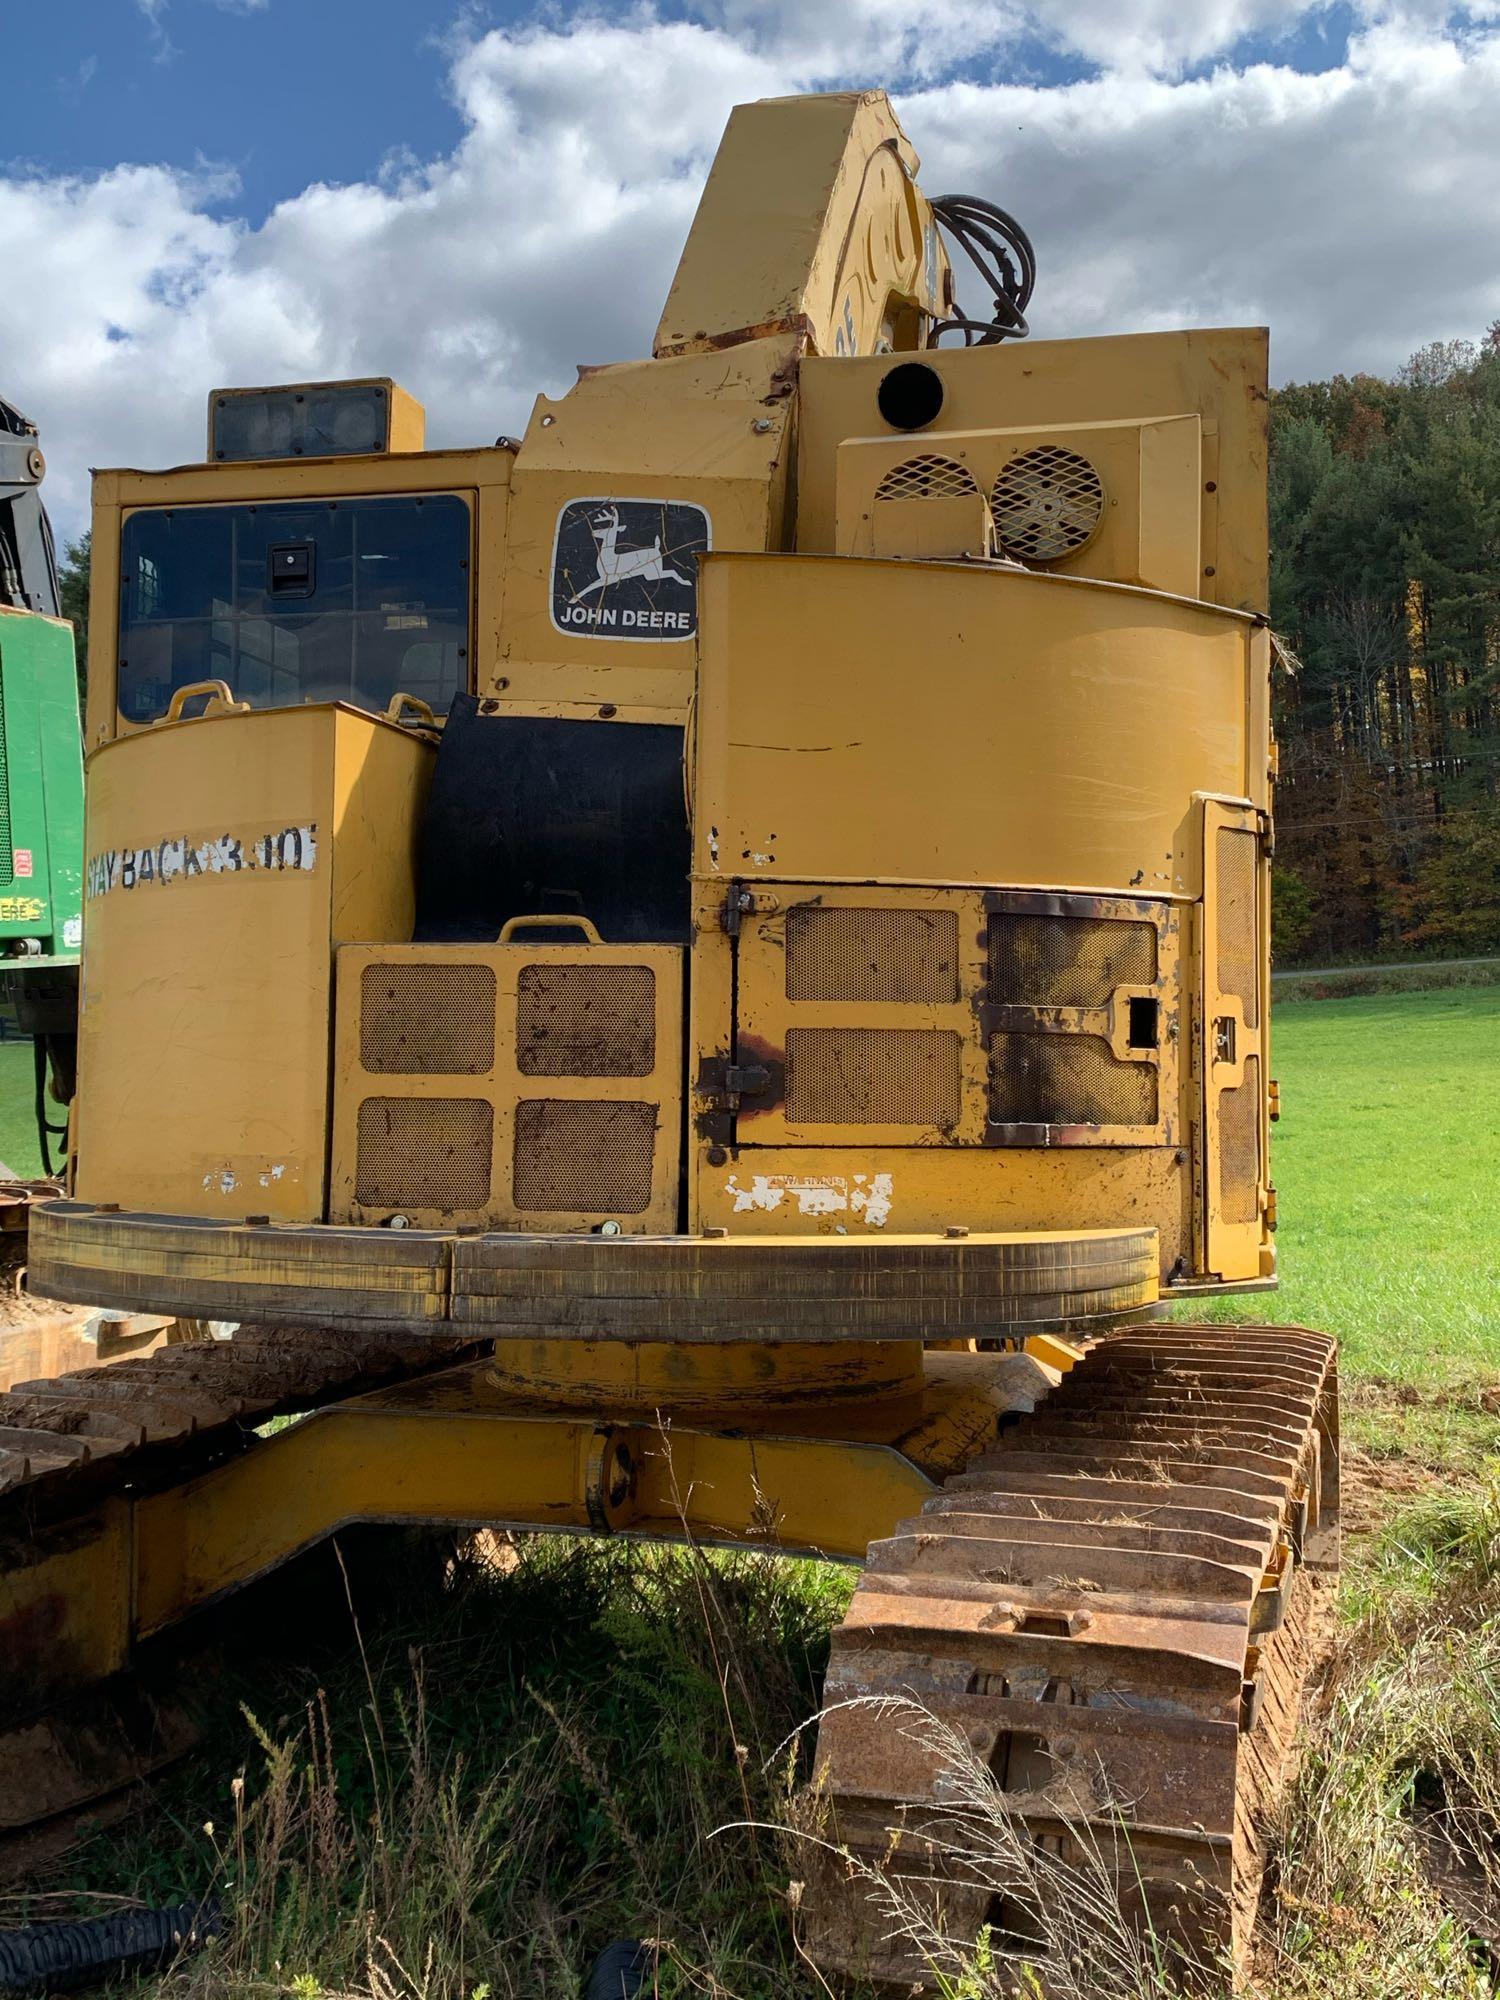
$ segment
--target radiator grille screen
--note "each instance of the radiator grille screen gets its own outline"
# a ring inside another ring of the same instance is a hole
[[[996,1004],[1091,1008],[1105,1006],[1117,987],[1151,985],[1157,978],[1157,932],[1154,924],[1144,921],[1003,913],[992,914],[989,924],[989,958],[991,998]]]
[[[518,1212],[550,1211],[609,1216],[638,1215],[650,1206],[658,1106],[632,1101],[523,1100],[517,1105],[513,1163],[513,1203]]]
[[[1091,1124],[1117,1126],[1153,1126],[1158,1122],[1156,1065],[1116,1061],[1107,1042],[1098,1037],[1056,1032],[1000,1032],[990,1037],[990,1120],[1002,1124]]]
[[[494,1065],[495,1044],[496,980],[492,968],[480,965],[376,964],[363,968],[360,993],[360,1056],[362,1068],[370,1073],[465,1075],[486,1074]]]
[[[958,1033],[944,1030],[842,1029],[793,1029],[787,1035],[786,1116],[791,1124],[905,1124],[948,1128],[958,1121],[960,1102],[961,1039]]]
[[[1090,461],[1063,446],[1037,446],[1015,455],[997,477],[992,498],[997,535],[1005,553],[1024,561],[1056,561],[1081,549],[1095,533],[1102,516],[1105,495],[1098,473]]]
[[[899,500],[953,498],[977,493],[978,489],[972,476],[961,463],[938,454],[922,454],[901,462],[887,471],[878,484],[875,494],[876,500]]]
[[[952,1003],[959,997],[957,966],[958,938],[957,913],[952,910],[930,911],[890,908],[850,908],[803,906],[789,912],[786,928],[786,997],[792,1001]]]
[[[1254,831],[1220,826],[1216,835],[1218,980],[1221,991],[1240,1000],[1247,1028],[1258,1027],[1258,935],[1256,904],[1259,842]]]
[[[1260,1064],[1258,1055],[1246,1058],[1242,1084],[1221,1091],[1219,1119],[1221,1214],[1227,1223],[1249,1223],[1257,1220],[1259,1213]]]
[[[358,1112],[356,1199],[363,1206],[394,1209],[431,1209],[474,1212],[486,1208],[490,1195],[493,1111],[488,1101],[477,1099],[415,1099],[375,1097],[364,1100]]]
[[[636,1077],[650,1075],[655,1065],[655,976],[650,966],[614,965],[538,964],[523,967],[518,980],[517,1067],[524,1076]]]

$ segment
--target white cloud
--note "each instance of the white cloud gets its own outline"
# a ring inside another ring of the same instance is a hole
[[[1025,15],[1008,0],[859,0],[703,0],[703,19],[665,22],[648,9],[493,31],[454,48],[451,85],[466,131],[450,157],[394,164],[372,181],[309,188],[254,227],[222,218],[224,183],[159,167],[122,166],[94,179],[0,178],[0,263],[28,278],[0,292],[1,390],[44,425],[51,499],[66,532],[82,525],[88,462],[166,464],[201,455],[205,394],[214,384],[389,371],[427,402],[433,443],[485,440],[522,426],[535,391],[565,388],[575,364],[645,353],[715,142],[733,102],[829,82],[906,75],[898,106],[924,159],[927,187],[988,193],[1019,213],[1037,240],[1041,273],[1032,324],[1041,336],[1218,321],[1271,321],[1278,374],[1392,367],[1430,337],[1477,333],[1500,312],[1500,250],[1491,191],[1500,175],[1500,35],[1407,10],[1367,21],[1336,68],[1308,76],[1269,62],[1181,77],[1171,67],[1195,58],[1167,1],[1035,0]],[[951,79],[979,38],[1042,34],[1107,63],[1095,76],[1064,87]],[[1192,29],[1203,45],[1286,28],[1297,17],[1281,0],[1207,0]]]

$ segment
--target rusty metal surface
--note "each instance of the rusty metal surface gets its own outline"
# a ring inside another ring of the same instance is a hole
[[[285,1328],[242,1328],[231,1341],[185,1344],[49,1380],[22,1383],[0,1396],[0,1532],[106,1492],[142,1470],[141,1456],[247,1425],[450,1363],[475,1349],[474,1342],[409,1335],[360,1336]]]
[[[964,1864],[950,1759],[937,1732],[902,1726],[890,1704],[918,1704],[963,1739],[989,1771],[1026,1837],[1066,1860],[1092,1846],[1112,1869],[1124,1904],[1195,1948],[1241,1947],[1253,1913],[1264,1814],[1282,1777],[1295,1727],[1312,1594],[1307,1576],[1337,1565],[1337,1424],[1333,1342],[1303,1330],[1162,1326],[1105,1337],[1031,1416],[1021,1416],[871,1556],[831,1651],[814,1789],[832,1847],[812,1865],[802,1904],[805,1944],[823,1970],[923,1986],[928,1977],[915,1947],[872,1918],[870,1871],[900,1875],[902,1888],[955,1936],[1016,1914]]]

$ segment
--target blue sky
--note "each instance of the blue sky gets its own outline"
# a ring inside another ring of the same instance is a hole
[[[84,522],[89,464],[165,464],[196,456],[210,387],[356,374],[394,374],[426,404],[435,445],[522,430],[535,394],[565,390],[576,365],[644,354],[727,111],[754,96],[885,83],[923,159],[928,190],[984,193],[1019,213],[1037,243],[1040,275],[1031,323],[1041,339],[1188,324],[1269,324],[1277,379],[1395,368],[1429,340],[1481,337],[1500,310],[1500,0],[1094,0],[554,0],[542,9],[471,0],[2,0],[8,61],[0,163],[0,388],[44,427],[51,503],[66,534]]]
[[[258,222],[277,201],[294,196],[310,183],[369,178],[394,156],[428,159],[452,150],[464,125],[446,85],[455,38],[519,23],[537,10],[502,4],[428,4],[426,0],[176,0],[145,7],[136,0],[68,0],[63,7],[10,2],[6,23],[7,67],[28,86],[7,92],[0,161],[54,175],[95,174],[123,161],[225,166],[236,176],[234,189],[210,196],[208,205]],[[1273,32],[1253,32],[1185,69],[1188,75],[1225,60],[1238,68],[1267,59],[1307,73],[1335,68],[1344,60],[1353,14],[1342,3],[1297,16]],[[1096,73],[1099,66],[1032,33],[1008,48],[1000,63],[989,49],[951,71],[984,83],[999,74],[1052,88]],[[685,18],[686,6],[660,8],[663,18]]]
[[[446,90],[448,39],[459,10],[408,0],[272,0],[260,7],[216,5],[213,0],[177,0],[153,18],[130,0],[69,0],[62,6],[7,0],[5,30],[8,72],[28,80],[25,89],[7,88],[1,143],[6,157],[51,174],[94,174],[125,160],[191,166],[200,158],[235,169],[240,188],[227,204],[258,222],[271,206],[315,181],[344,181],[368,176],[393,150],[428,157],[450,150],[461,135],[461,120]],[[519,10],[492,10],[498,19]]]

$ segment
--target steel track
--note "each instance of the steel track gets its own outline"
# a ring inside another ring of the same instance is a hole
[[[875,1544],[846,1618],[833,1637],[812,1806],[834,1851],[817,1850],[802,1901],[805,1947],[823,1969],[912,1985],[931,1980],[919,1935],[929,1924],[960,1940],[991,1932],[1037,1941],[1053,1924],[1066,1934],[1087,1882],[1110,1881],[1127,1913],[1196,1954],[1242,1953],[1258,1901],[1266,1816],[1289,1765],[1319,1574],[1337,1565],[1337,1427],[1334,1343],[1304,1330],[1160,1326],[1106,1338],[1032,1416],[1021,1418],[889,1539]],[[901,1906],[917,1920],[904,1931],[891,1912]]]
[[[246,1431],[268,1420],[447,1365],[477,1349],[474,1341],[393,1334],[345,1334],[280,1327],[242,1327],[231,1340],[193,1342],[47,1380],[23,1383],[0,1396],[0,1533],[48,1518],[169,1467],[187,1452],[197,1458],[236,1446]]]

